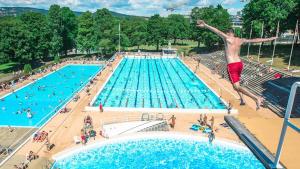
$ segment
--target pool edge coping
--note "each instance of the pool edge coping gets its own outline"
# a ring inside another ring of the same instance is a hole
[[[172,132],[151,132],[151,135],[149,135],[149,132],[142,132],[130,134],[116,136],[108,139],[102,140],[98,140],[90,144],[86,145],[75,145],[62,151],[52,155],[51,159],[55,161],[54,162],[61,159],[66,158],[80,152],[81,151],[88,151],[92,149],[92,148],[104,146],[110,144],[120,143],[133,140],[154,139],[164,139],[164,138],[168,139],[188,140],[192,139],[194,141],[209,141],[207,137],[200,135],[197,136],[191,133],[181,132],[176,132],[170,131]],[[223,144],[230,145],[232,148],[241,150],[246,151],[248,151],[254,155],[248,147],[242,142],[238,142],[233,140],[222,138],[218,138],[213,141],[218,143],[219,144]]]

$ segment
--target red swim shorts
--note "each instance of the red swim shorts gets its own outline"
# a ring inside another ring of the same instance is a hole
[[[241,62],[233,62],[235,63],[230,63],[227,65],[227,69],[230,79],[233,84],[240,81],[241,74],[243,69],[243,63]]]

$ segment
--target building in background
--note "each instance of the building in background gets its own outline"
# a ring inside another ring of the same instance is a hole
[[[243,25],[242,18],[242,12],[240,11],[238,11],[236,15],[231,15],[230,17],[233,29],[234,28],[242,28],[242,23]]]

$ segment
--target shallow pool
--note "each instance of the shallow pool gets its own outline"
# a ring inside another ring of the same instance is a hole
[[[68,65],[52,73],[14,92],[9,94],[1,99],[0,104],[0,126],[6,126],[8,125],[20,127],[38,127],[42,125],[50,118],[54,115],[56,111],[60,109],[64,104],[70,100],[72,96],[86,85],[93,76],[103,68],[99,65]],[[29,108],[33,114],[33,117],[30,119],[27,118],[26,112]]]
[[[83,148],[63,155],[57,158],[53,168],[66,169],[127,169],[129,168],[138,169],[142,168],[147,169],[161,168],[191,169],[207,168],[212,169],[263,169],[264,167],[256,157],[252,154],[250,150],[245,147],[237,145],[232,143],[216,140],[211,145],[206,138],[190,136],[175,136],[167,133],[165,134],[155,135],[137,138],[122,139],[117,141],[108,141]]]

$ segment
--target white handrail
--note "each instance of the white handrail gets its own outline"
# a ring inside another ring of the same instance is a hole
[[[300,133],[300,128],[296,126],[291,122],[289,120],[292,110],[295,98],[296,92],[298,87],[300,87],[300,82],[295,82],[292,86],[291,91],[290,93],[288,102],[284,119],[284,123],[283,124],[279,141],[275,158],[272,168],[283,168],[279,163],[280,158],[282,150],[283,143],[285,138],[286,132],[288,126],[299,133]]]

